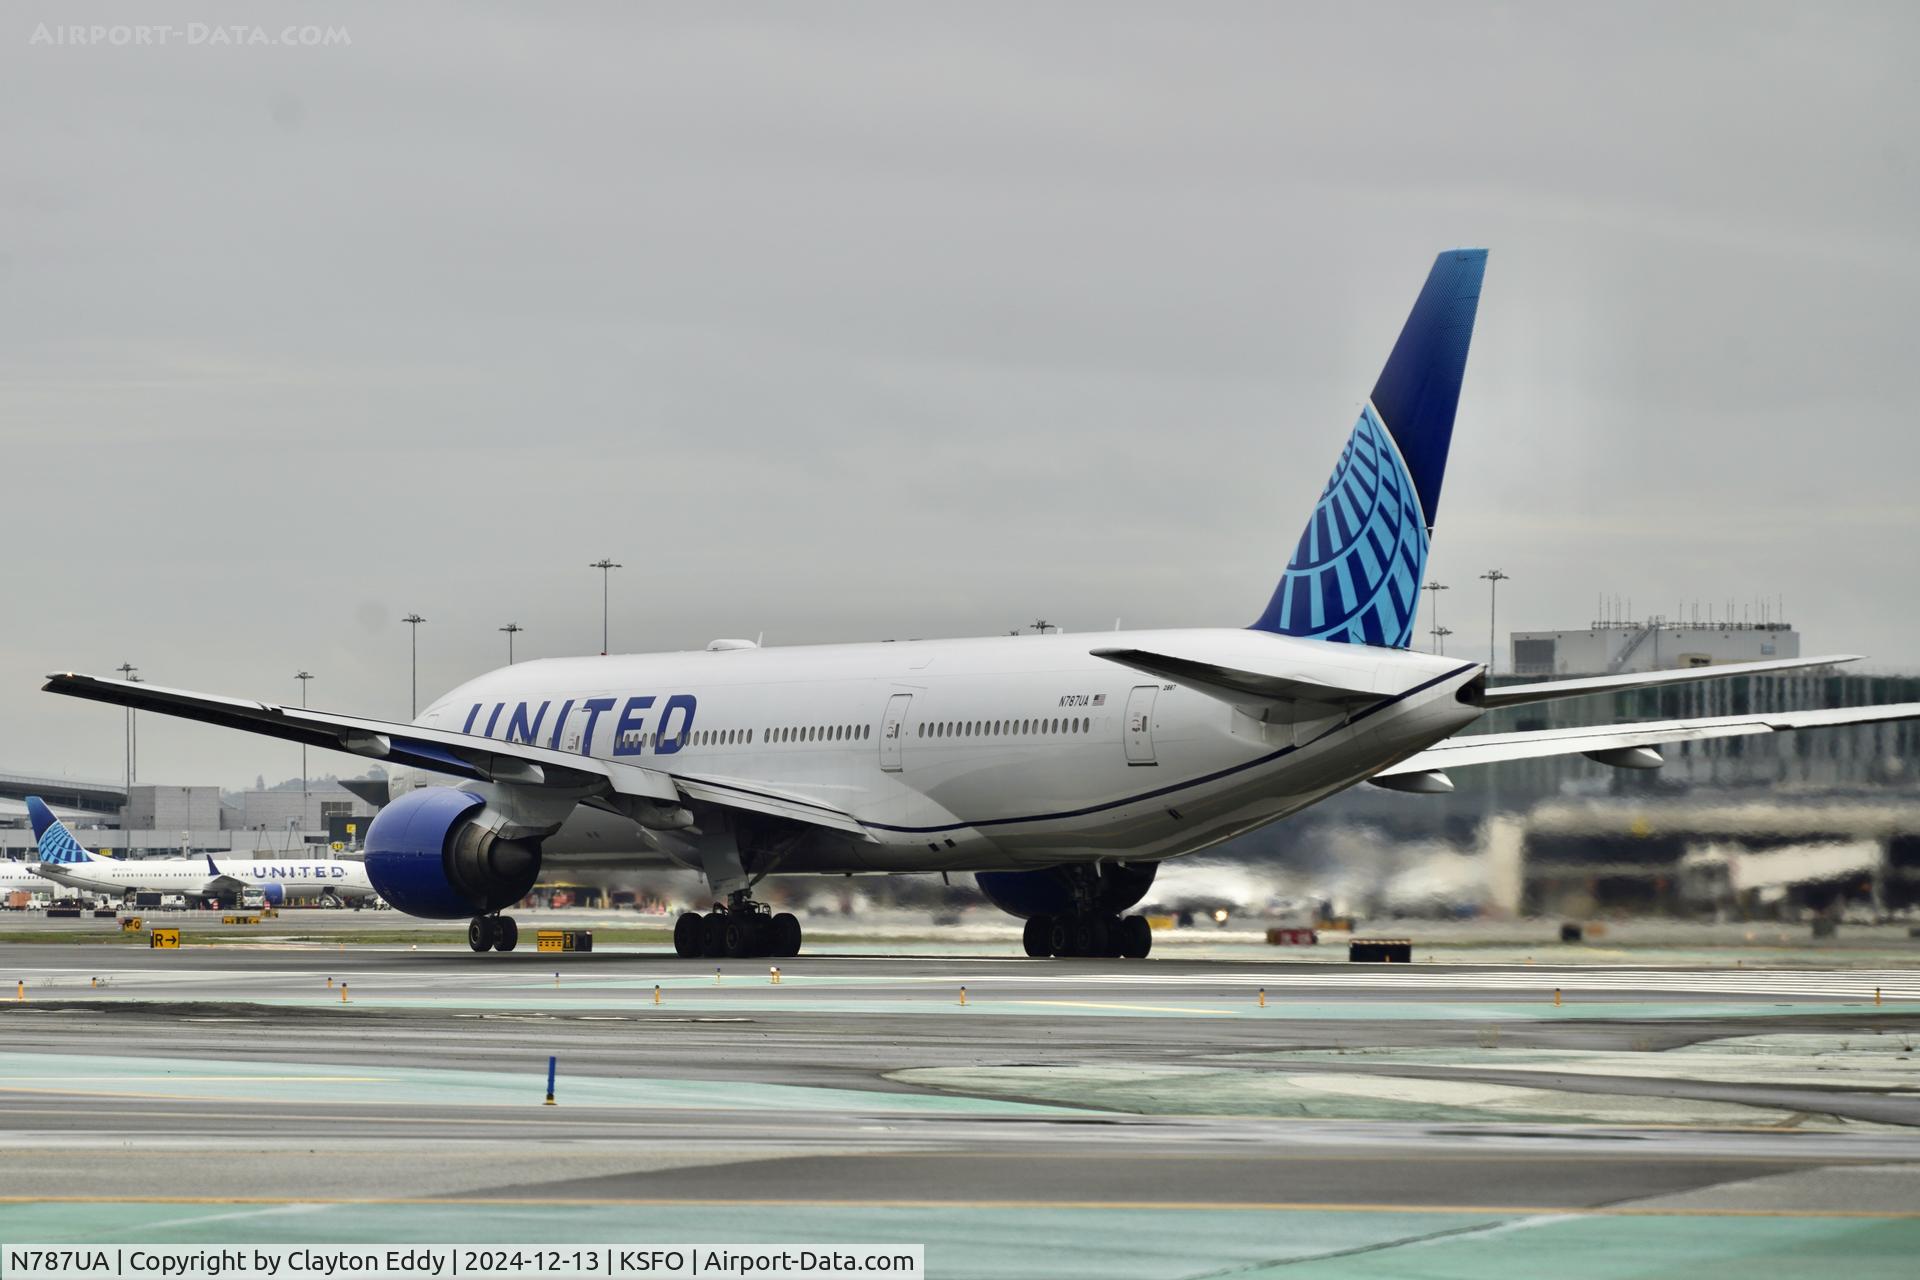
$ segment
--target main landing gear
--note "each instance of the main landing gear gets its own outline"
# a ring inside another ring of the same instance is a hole
[[[470,921],[468,935],[470,948],[475,952],[494,950],[511,953],[517,945],[518,935],[517,923],[512,917],[501,915],[484,915],[475,917]]]
[[[675,953],[682,958],[706,958],[790,957],[798,954],[802,943],[802,928],[797,918],[789,913],[772,914],[764,904],[749,900],[743,892],[732,895],[727,903],[706,914],[684,913],[677,920],[674,932]]]
[[[1024,927],[1023,942],[1027,956],[1144,958],[1150,953],[1152,941],[1150,925],[1143,916],[1115,916],[1094,912],[1076,912],[1056,915],[1038,915],[1028,919]]]

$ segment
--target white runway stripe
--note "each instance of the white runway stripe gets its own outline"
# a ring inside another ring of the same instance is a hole
[[[971,970],[972,960],[954,961],[952,970],[941,974],[871,972],[812,975],[803,956],[783,965],[788,990],[805,990],[817,996],[877,992],[888,988],[969,984],[980,990],[1030,987],[1051,990],[1266,989],[1271,999],[1341,990],[1484,993],[1491,999],[1508,992],[1656,993],[1661,996],[1708,995],[1871,1001],[1877,988],[1884,1003],[1920,1001],[1920,969],[1679,969],[1648,967],[1519,965],[1286,963],[1270,967],[1239,965],[1203,972],[1170,972],[1148,960],[1101,972],[1070,972],[1063,962],[1031,961]],[[219,999],[314,994],[320,972],[264,973],[238,969],[151,970],[75,969],[60,967],[27,972],[29,988],[89,989],[91,974],[102,977],[101,994],[187,993],[202,987],[245,983],[245,991],[220,993]],[[333,972],[346,981],[450,997],[526,987],[540,979],[540,973],[491,969],[422,973],[346,967]],[[567,988],[575,994],[660,981],[677,988],[709,981],[698,971],[675,965],[611,973],[579,972],[570,975]],[[765,974],[755,961],[724,961],[729,977],[748,982]]]
[[[1768,996],[1806,995],[1871,1000],[1877,987],[1884,999],[1920,1000],[1920,969],[1876,970],[1771,970],[1739,969],[1715,971],[1585,967],[1517,966],[1491,970],[1431,964],[1347,966],[1315,963],[1229,974],[1086,974],[1068,981],[1089,986],[1202,986],[1265,987],[1271,995],[1316,988],[1361,987],[1390,989],[1537,990],[1557,987],[1565,991],[1658,991],[1664,993],[1708,993]],[[1046,975],[996,974],[982,982],[1048,982]]]

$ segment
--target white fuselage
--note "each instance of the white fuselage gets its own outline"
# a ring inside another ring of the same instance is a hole
[[[0,893],[25,892],[36,894],[51,894],[57,886],[52,881],[37,873],[37,864],[8,860],[0,861]]]
[[[870,837],[820,838],[794,851],[781,869],[795,871],[990,870],[1102,859],[1157,860],[1203,849],[1299,810],[1455,732],[1479,713],[1459,696],[1481,666],[1413,652],[1298,639],[1250,630],[1199,629],[691,652],[528,661],[480,676],[432,703],[417,723],[657,769],[713,786],[810,800],[854,817]],[[1215,697],[1131,670],[1089,652],[1102,647],[1131,648],[1378,694],[1380,702],[1349,715],[1332,706],[1298,703],[1264,720]],[[427,777],[402,775],[396,786],[429,785]]]
[[[95,857],[86,861],[71,863],[40,863],[41,874],[63,885],[98,894],[117,896],[137,892],[151,892],[192,897],[205,896],[213,879],[204,858],[161,858],[135,859]]]

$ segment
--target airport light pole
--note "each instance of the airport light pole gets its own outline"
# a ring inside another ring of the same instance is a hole
[[[508,654],[509,666],[514,664],[514,638],[515,634],[526,629],[515,623],[511,622],[497,629],[507,635]]]
[[[1444,655],[1444,645],[1445,637],[1452,634],[1451,630],[1436,624],[1432,629],[1431,633],[1435,638],[1435,646],[1434,653]]]
[[[138,742],[137,723],[137,713],[130,708],[129,715],[130,776],[133,781],[137,781]],[[136,674],[128,675],[128,680],[133,683],[140,683],[144,679]]]
[[[1492,675],[1497,661],[1497,586],[1500,581],[1507,580],[1511,577],[1496,567],[1479,576],[1490,583],[1490,619],[1488,676]]]
[[[133,780],[133,751],[132,747],[133,715],[132,707],[128,707],[124,716],[123,765],[128,806],[131,802],[131,787]],[[123,680],[131,682],[138,668],[132,664],[123,662],[116,670],[123,675]]]
[[[608,623],[609,613],[610,571],[624,566],[604,556],[601,560],[591,563],[588,567],[601,570],[603,574],[603,640],[602,657],[610,652]]]
[[[1436,581],[1430,581],[1421,589],[1430,593],[1430,621],[1437,632],[1438,625],[1437,604],[1437,593],[1449,589],[1447,585],[1441,584]]]
[[[308,747],[304,741],[302,747],[302,790],[303,804],[301,820],[303,828],[308,824],[307,811],[309,803],[308,764]],[[295,678],[300,681],[302,709],[306,709],[308,704],[307,698],[308,682],[314,677],[307,671],[303,669],[297,673]]]
[[[417,718],[417,627],[427,619],[414,612],[402,619],[412,628],[412,677],[411,681],[412,715]]]

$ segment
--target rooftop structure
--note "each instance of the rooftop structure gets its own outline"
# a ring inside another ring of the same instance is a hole
[[[1614,674],[1695,667],[1801,656],[1800,634],[1785,622],[1748,623],[1679,621],[1656,617],[1643,621],[1596,621],[1583,630],[1513,632],[1510,636],[1510,668],[1515,675],[1533,677]]]

